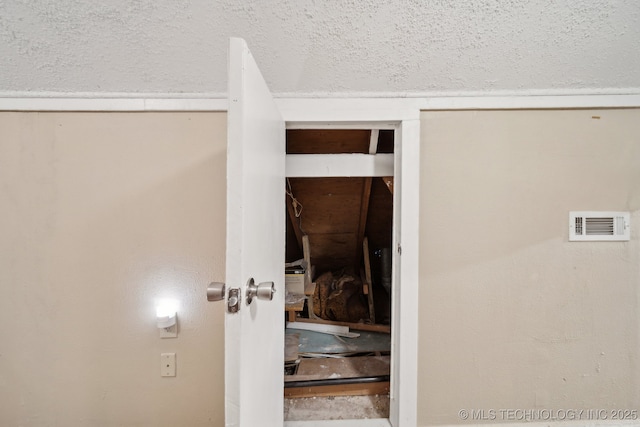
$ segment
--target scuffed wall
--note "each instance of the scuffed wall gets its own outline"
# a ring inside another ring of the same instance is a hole
[[[205,291],[208,281],[224,279],[226,114],[207,113],[0,113],[0,324],[0,426],[223,426],[223,306],[206,302]],[[155,322],[155,301],[166,296],[179,300],[179,336],[175,339],[160,339]],[[177,377],[160,378],[160,356],[161,352],[177,352]]]
[[[640,309],[640,109],[591,111],[492,111],[426,112],[422,114],[420,301],[419,384],[419,425],[489,422],[550,421],[546,419],[522,419],[524,412],[499,412],[503,410],[564,410],[581,409],[606,410],[610,421],[614,409],[640,411]],[[616,210],[632,212],[632,239],[628,242],[568,242],[568,212],[572,210]]]

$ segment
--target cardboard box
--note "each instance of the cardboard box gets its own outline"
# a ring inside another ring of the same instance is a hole
[[[295,272],[297,273],[285,273],[285,284],[286,292],[304,295],[305,291],[305,275],[303,270],[301,273]]]

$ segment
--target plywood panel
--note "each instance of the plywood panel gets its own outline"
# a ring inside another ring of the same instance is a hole
[[[378,142],[377,153],[394,153],[394,130],[380,130]]]
[[[292,192],[303,208],[300,220],[301,231],[309,236],[311,248],[311,262],[317,269],[318,273],[331,269],[338,269],[346,266],[351,268],[356,266],[358,251],[358,234],[362,215],[363,195],[365,179],[361,178],[303,178],[297,179],[293,178],[289,180]]]
[[[311,252],[312,262],[314,257],[319,258],[337,258],[344,254],[350,255],[352,259],[357,246],[356,241],[356,235],[354,231],[353,233],[337,233],[313,234],[309,235],[309,239],[312,246]]]
[[[368,153],[370,138],[370,130],[342,130],[338,129],[322,130],[307,130],[291,129],[287,131],[287,154],[311,154]]]
[[[302,230],[307,233],[332,233],[357,232],[361,201],[361,197],[364,180],[360,178],[290,178],[292,192],[303,207],[301,218]]]
[[[292,194],[303,207],[300,218],[290,218],[298,224],[289,228],[288,233],[298,231],[296,239],[299,244],[301,235],[308,234],[311,245],[311,263],[317,268],[316,273],[347,267],[359,271],[362,258],[361,247],[364,235],[368,236],[373,245],[371,250],[390,245],[392,218],[392,196],[379,178],[344,177],[332,178],[292,178],[288,180]],[[368,142],[368,131],[362,134],[363,142]],[[287,197],[288,204],[292,198]]]

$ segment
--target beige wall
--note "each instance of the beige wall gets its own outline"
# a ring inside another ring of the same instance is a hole
[[[224,278],[226,114],[193,113],[0,113],[0,335],[0,426],[223,426],[223,314],[221,305],[206,303],[205,292],[207,281]],[[172,296],[181,301],[179,338],[159,340],[155,320],[155,299]],[[177,352],[177,378],[160,378],[160,352]]]
[[[421,199],[419,390],[419,425],[462,422],[458,416],[459,409],[496,409],[496,421],[502,421],[499,409],[610,409],[640,409],[639,287],[640,283],[640,110],[609,110],[605,111],[542,111],[426,112],[422,114]],[[631,242],[568,243],[568,212],[572,210],[610,210],[633,211]]]
[[[224,277],[225,115],[210,113],[0,113],[0,321],[0,425],[128,426],[223,425],[223,306],[204,301],[206,282]],[[640,405],[639,295],[640,275],[640,110],[595,111],[431,112],[422,114],[421,292],[419,373],[419,425],[460,423],[459,409],[600,408],[638,409]],[[568,210],[633,210],[631,243],[567,243]],[[160,341],[154,322],[154,300],[169,295],[181,300],[179,338]],[[159,377],[159,353],[177,352],[178,377]]]

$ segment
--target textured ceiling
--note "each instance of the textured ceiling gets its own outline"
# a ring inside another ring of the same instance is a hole
[[[226,91],[226,61],[228,36],[245,37],[272,91],[279,94],[380,93],[392,94],[551,93],[636,93],[640,92],[640,2],[636,0],[433,0],[267,1],[215,0],[0,0],[0,95],[10,96],[27,92],[82,92],[219,95]]]

